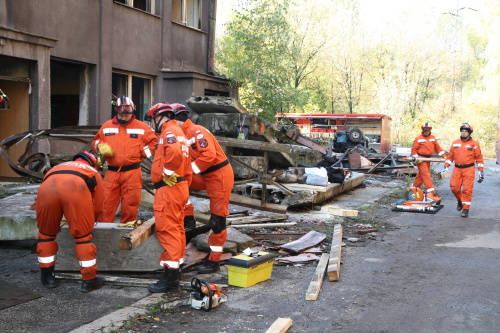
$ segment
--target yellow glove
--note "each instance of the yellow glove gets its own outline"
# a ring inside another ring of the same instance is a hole
[[[168,177],[164,177],[163,181],[169,186],[171,187],[172,186],[176,183],[177,183],[177,179],[179,176],[178,174],[174,173],[172,175]]]
[[[114,155],[112,148],[106,143],[101,143],[97,146],[101,155],[105,157],[110,157]]]
[[[417,158],[415,162],[417,163],[415,164],[419,164],[423,162],[422,160]]]
[[[142,220],[135,220],[130,222],[122,223],[118,224],[118,227],[131,227],[136,228],[142,224]]]

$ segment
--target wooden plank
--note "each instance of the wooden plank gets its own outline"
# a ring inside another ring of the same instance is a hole
[[[357,217],[358,215],[358,211],[356,210],[351,210],[334,207],[328,207],[328,211],[331,215],[340,216],[352,216]]]
[[[105,285],[125,286],[134,287],[147,287],[149,284],[157,282],[156,278],[151,279],[139,278],[124,277],[108,275],[105,275],[98,273],[98,276],[105,277]],[[82,281],[81,274],[65,273],[56,273],[55,276],[56,280],[63,282],[79,282]],[[180,281],[182,289],[192,290],[191,283],[190,281]],[[222,289],[227,289],[229,285],[225,284],[216,284]]]
[[[342,240],[342,228],[341,224],[334,225],[334,231],[332,237],[331,249],[329,257],[327,272],[329,282],[330,281],[338,281],[340,277],[340,264],[341,260]]]
[[[284,333],[290,328],[292,324],[292,320],[289,318],[278,318],[268,329],[265,333]]]
[[[131,250],[137,247],[145,241],[154,233],[155,229],[155,220],[156,219],[152,218],[141,225],[135,229],[127,233],[122,236],[119,242],[119,246],[120,250]]]
[[[282,214],[287,212],[288,206],[270,203],[266,203],[265,205],[261,205],[261,201],[259,200],[231,193],[230,199],[230,203],[241,206],[253,208],[265,211],[268,211]],[[204,191],[194,190],[190,190],[191,195],[204,198],[208,198],[208,194]],[[243,139],[239,141],[244,141]]]
[[[296,222],[289,222],[283,223],[278,222],[274,223],[265,223],[249,224],[233,225],[230,227],[237,228],[252,228],[271,227],[281,227],[292,226],[296,225]]]
[[[328,264],[329,254],[323,253],[314,274],[312,280],[306,293],[305,300],[317,300],[322,285],[325,272],[326,268]]]
[[[227,219],[228,223],[230,222],[231,225],[249,224],[266,222],[275,221],[280,221],[288,219],[288,216],[284,214],[278,214],[280,215],[268,216],[250,216],[235,218],[231,218],[231,216],[230,215]]]
[[[264,240],[269,239],[275,240],[278,239],[298,239],[303,236],[302,234],[298,234],[276,233],[267,233],[263,234],[259,233],[253,233],[248,235],[254,239],[259,239],[257,240],[264,239]]]
[[[199,222],[207,224],[209,220],[210,216],[211,215],[200,213],[195,213],[194,215],[197,222]]]
[[[315,246],[321,242],[326,238],[326,235],[312,230],[298,240],[282,245],[281,248],[287,251],[291,252],[298,253],[308,248]]]

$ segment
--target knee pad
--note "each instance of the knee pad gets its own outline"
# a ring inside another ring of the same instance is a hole
[[[220,233],[224,230],[226,229],[226,218],[224,217],[213,214],[211,214],[208,225],[216,235]]]

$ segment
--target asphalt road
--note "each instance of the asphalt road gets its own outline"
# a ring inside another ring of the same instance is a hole
[[[383,232],[365,246],[346,246],[343,250],[340,282],[324,282],[317,301],[305,301],[305,294],[315,270],[315,265],[296,267],[274,266],[271,279],[248,288],[231,287],[227,292],[228,302],[209,312],[184,307],[173,313],[157,314],[157,320],[146,320],[122,332],[265,332],[278,317],[292,318],[293,324],[287,333],[354,332],[497,332],[500,325],[500,201],[498,194],[500,182],[500,166],[488,160],[484,182],[476,185],[469,218],[462,218],[455,208],[456,202],[446,181],[437,188],[443,199],[444,208],[436,214],[402,213],[383,208],[374,213],[396,227]],[[115,288],[108,286],[88,294],[79,294],[75,284],[65,284],[56,289],[45,290],[40,287],[35,255],[28,249],[1,243],[0,279],[40,294],[39,298],[0,310],[0,332],[67,332],[110,312],[132,303],[148,294],[144,288]]]

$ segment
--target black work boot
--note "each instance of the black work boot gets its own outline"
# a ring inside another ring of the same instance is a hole
[[[103,286],[105,279],[102,277],[96,277],[96,278],[89,280],[83,280],[80,287],[79,291],[83,293],[87,293],[101,288]]]
[[[55,288],[56,286],[54,268],[55,268],[53,265],[52,267],[42,268],[41,269],[41,282],[44,287],[48,289]]]
[[[148,291],[152,293],[173,292],[180,291],[180,283],[179,279],[180,269],[173,269],[165,267],[165,271],[160,277],[159,281],[156,283],[148,285]]]
[[[469,209],[463,209],[461,216],[462,217],[466,218],[468,217]]]
[[[457,211],[461,211],[463,208],[462,203],[463,202],[459,201],[457,203]]]
[[[185,216],[184,219],[184,230],[187,231],[191,230],[196,228],[196,221],[194,216],[190,215],[191,216]]]
[[[214,273],[220,271],[220,267],[219,262],[212,261],[207,259],[201,267],[199,267],[198,272],[198,273],[203,274]]]

